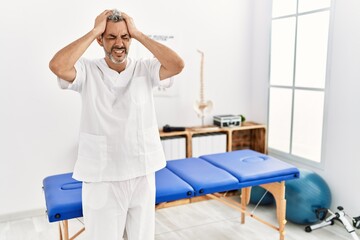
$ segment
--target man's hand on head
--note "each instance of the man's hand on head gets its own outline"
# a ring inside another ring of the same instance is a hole
[[[128,31],[131,37],[131,38],[138,39],[138,38],[141,34],[141,33],[136,27],[134,21],[130,16],[123,12],[121,12],[121,15],[124,19],[127,25]]]
[[[107,20],[107,18],[111,15],[112,11],[113,10],[106,10],[96,17],[94,26],[93,31],[96,35],[96,37],[100,37],[104,32],[106,28]]]

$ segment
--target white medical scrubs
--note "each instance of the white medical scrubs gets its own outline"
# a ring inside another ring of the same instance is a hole
[[[154,172],[164,167],[166,163],[160,139],[153,101],[152,89],[160,84],[159,73],[161,65],[157,59],[149,59],[135,60],[128,58],[126,69],[120,74],[108,67],[104,59],[91,60],[85,59],[80,59],[75,66],[77,74],[75,79],[72,83],[59,79],[61,88],[75,90],[81,94],[82,102],[82,109],[78,153],[78,157],[74,169],[73,178],[83,182],[83,209],[86,232],[89,239],[120,240],[125,226],[129,239],[154,239],[154,225],[155,183]]]

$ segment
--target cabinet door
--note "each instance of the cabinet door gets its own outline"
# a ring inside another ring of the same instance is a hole
[[[161,140],[163,147],[164,152],[166,160],[170,160],[181,159],[186,158],[186,138],[183,136],[180,136],[176,137],[166,137],[161,138]]]
[[[198,157],[202,155],[212,154],[226,152],[227,150],[227,134],[225,133],[214,133],[210,134],[198,134],[193,136],[192,139],[192,157]]]

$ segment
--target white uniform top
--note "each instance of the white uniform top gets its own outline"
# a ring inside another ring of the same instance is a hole
[[[76,64],[76,78],[72,83],[59,79],[60,88],[75,90],[81,94],[82,102],[82,109],[78,152],[78,156],[75,166],[73,176],[77,180],[90,182],[109,181],[121,181],[149,174],[163,168],[166,163],[160,139],[153,101],[152,88],[159,85],[160,80],[159,73],[161,64],[156,58],[136,60],[128,58],[126,68],[123,72],[119,73],[109,68],[104,59],[90,60],[81,58]]]

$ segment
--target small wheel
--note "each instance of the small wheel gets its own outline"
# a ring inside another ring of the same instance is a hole
[[[310,226],[306,226],[305,229],[306,232],[311,232],[312,230]]]
[[[335,221],[334,223],[334,220],[331,220],[331,224],[329,225],[334,225]]]

